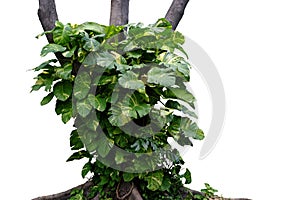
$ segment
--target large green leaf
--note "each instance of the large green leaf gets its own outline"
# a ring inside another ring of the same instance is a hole
[[[71,96],[72,92],[72,83],[68,81],[62,81],[58,82],[54,85],[53,90],[54,94],[58,100],[64,101],[68,99]]]
[[[187,168],[185,172],[183,175],[183,176],[185,179],[185,184],[190,184],[192,181],[191,173]]]
[[[62,54],[64,57],[69,58],[73,56],[75,52],[78,47],[76,46],[74,47],[70,50],[63,53]]]
[[[138,89],[145,89],[145,86],[143,81],[138,79],[138,77],[139,75],[131,71],[127,71],[126,73],[122,74],[120,78],[119,79],[119,84],[123,87],[125,88],[137,90]]]
[[[157,171],[149,173],[149,175],[145,177],[145,179],[147,182],[148,183],[147,188],[152,191],[154,191],[158,190],[161,186],[163,182],[163,178],[164,176],[163,171]]]
[[[47,55],[49,53],[51,53],[62,52],[66,50],[66,47],[60,46],[62,45],[54,44],[46,44],[48,45],[44,46],[41,52],[41,56],[43,57]]]
[[[88,72],[83,72],[78,74],[75,80],[74,87],[74,91],[73,93],[76,99],[80,100],[86,97],[88,94],[90,90],[91,84],[91,78]]]
[[[174,86],[175,84],[176,79],[174,75],[176,75],[170,69],[164,68],[153,67],[152,70],[151,68],[147,74],[147,82],[161,85],[167,87]]]

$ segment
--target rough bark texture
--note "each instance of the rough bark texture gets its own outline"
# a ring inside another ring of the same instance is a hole
[[[129,0],[111,0],[111,6],[110,23],[112,25],[123,25],[128,23],[129,7]]]
[[[178,25],[184,14],[184,11],[189,1],[190,0],[173,0],[173,1],[165,17],[172,25],[174,31],[176,29]]]
[[[44,31],[48,31],[53,29],[55,27],[55,23],[58,19],[55,2],[54,0],[39,0],[39,6],[38,13],[39,19],[42,25]],[[53,42],[52,34],[47,34],[46,36],[50,44],[51,43]]]

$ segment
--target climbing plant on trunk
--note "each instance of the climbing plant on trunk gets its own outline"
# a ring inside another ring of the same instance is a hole
[[[184,43],[184,36],[175,30],[183,15],[188,0],[174,0],[165,17],[150,25],[146,26],[139,24],[128,24],[129,0],[111,0],[111,9],[110,26],[102,25],[92,22],[87,22],[79,25],[59,22],[55,7],[55,0],[39,0],[39,18],[45,31],[39,37],[46,35],[49,43],[42,48],[41,57],[53,52],[57,58],[46,61],[33,70],[39,72],[36,78],[36,83],[32,86],[32,90],[36,91],[42,88],[49,93],[41,100],[41,105],[45,105],[55,99],[55,112],[60,115],[64,124],[74,118],[74,129],[70,135],[70,148],[75,151],[66,161],[71,161],[85,158],[89,161],[84,165],[81,173],[83,178],[91,173],[90,181],[69,191],[55,195],[43,197],[37,199],[134,199],[203,199],[207,197],[200,194],[196,195],[192,192],[184,189],[183,184],[192,182],[190,170],[181,168],[184,163],[178,151],[171,146],[169,141],[170,137],[181,146],[192,145],[191,138],[202,140],[204,135],[195,122],[197,116],[193,110],[195,101],[193,94],[188,91],[185,83],[189,82],[190,76],[190,66],[186,59],[186,54],[181,45]],[[176,53],[177,49],[181,54]]]

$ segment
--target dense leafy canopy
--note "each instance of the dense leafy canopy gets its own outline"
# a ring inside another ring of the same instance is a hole
[[[185,84],[190,78],[190,66],[184,57],[177,54],[176,50],[186,54],[181,46],[184,42],[184,37],[181,33],[172,31],[170,23],[164,19],[160,19],[154,24],[145,27],[141,24],[132,24],[124,26],[105,26],[90,22],[79,25],[64,24],[58,21],[53,30],[45,34],[53,34],[54,44],[48,44],[41,50],[41,56],[46,56],[51,53],[60,53],[64,59],[58,64],[56,59],[48,60],[33,70],[40,72],[36,78],[36,83],[31,87],[34,92],[44,87],[47,94],[41,102],[41,106],[48,104],[52,99],[56,99],[55,113],[61,116],[63,123],[67,123],[71,118],[75,119],[75,130],[71,132],[70,143],[71,149],[76,152],[69,157],[68,161],[85,158],[89,159],[82,169],[82,178],[91,172],[96,186],[91,189],[89,199],[99,192],[101,199],[109,199],[111,194],[106,192],[105,188],[113,188],[121,181],[130,181],[139,180],[139,186],[144,192],[143,199],[164,199],[162,195],[167,194],[174,199],[179,199],[179,188],[183,186],[182,179],[187,184],[191,182],[191,175],[187,168],[183,174],[182,167],[183,162],[177,150],[171,148],[168,142],[168,138],[172,138],[180,145],[192,145],[190,138],[203,140],[204,134],[194,121],[197,117],[193,110],[195,101],[193,94],[188,91]],[[163,155],[165,159],[152,160],[147,158],[139,163],[138,156],[134,157],[120,151],[114,151],[114,146],[122,149],[127,152],[150,154],[162,149],[166,149]],[[138,173],[130,173],[124,169],[125,172],[108,167],[114,165],[128,167],[129,162],[134,163],[134,167],[140,169],[152,167],[154,171],[149,170]],[[74,191],[73,197],[82,195],[80,191]],[[101,158],[107,158],[105,163],[100,162]]]

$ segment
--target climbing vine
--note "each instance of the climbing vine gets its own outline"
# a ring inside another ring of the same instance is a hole
[[[141,24],[130,24],[122,26],[106,26],[91,22],[75,25],[56,22],[55,28],[40,35],[51,34],[54,42],[43,47],[40,55],[44,57],[51,53],[55,53],[61,60],[51,59],[46,61],[34,69],[39,74],[35,77],[36,81],[31,90],[36,91],[42,88],[48,93],[41,101],[41,105],[45,105],[54,100],[56,114],[61,116],[62,123],[68,123],[73,117],[74,129],[70,135],[70,147],[74,152],[66,161],[71,161],[85,158],[89,161],[84,165],[81,174],[84,179],[89,173],[94,185],[85,196],[83,190],[73,190],[71,199],[90,199],[98,195],[100,199],[124,199],[126,193],[122,194],[118,187],[121,183],[136,183],[144,200],[163,199],[182,199],[181,192],[183,185],[191,183],[191,174],[189,170],[182,167],[184,163],[178,151],[171,146],[170,139],[182,146],[188,145],[192,146],[192,139],[203,140],[204,135],[195,122],[197,116],[194,110],[195,98],[185,85],[190,79],[190,66],[185,57],[187,56],[182,46],[185,37],[180,33],[172,30],[171,24],[166,19],[160,19],[154,24],[145,26]]]

